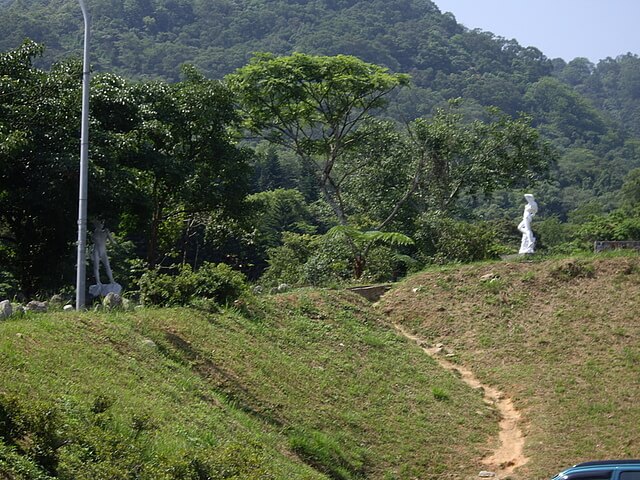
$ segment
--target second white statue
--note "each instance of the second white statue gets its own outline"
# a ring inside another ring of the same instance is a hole
[[[520,232],[522,232],[522,239],[519,254],[527,254],[534,253],[536,240],[531,227],[532,219],[538,211],[538,206],[532,194],[525,194],[524,197],[527,202],[527,204],[524,209],[523,218],[517,227]]]

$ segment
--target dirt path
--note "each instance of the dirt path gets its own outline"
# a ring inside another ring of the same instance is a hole
[[[524,454],[524,437],[520,427],[520,415],[514,406],[512,401],[497,389],[481,383],[470,370],[448,361],[440,356],[441,349],[427,346],[427,343],[398,324],[394,324],[395,329],[406,338],[417,343],[425,352],[439,363],[445,369],[459,373],[463,381],[473,388],[482,388],[486,402],[496,407],[501,416],[499,438],[499,444],[496,450],[490,455],[481,460],[486,470],[496,473],[495,479],[505,478],[518,468],[527,463],[528,459]]]

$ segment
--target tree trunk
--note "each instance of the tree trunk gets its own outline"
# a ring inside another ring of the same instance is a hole
[[[356,256],[354,260],[354,273],[355,279],[359,279],[362,277],[366,265],[366,261],[364,256],[360,255],[356,255]]]
[[[159,189],[156,182],[153,189],[154,207],[152,217],[147,254],[147,267],[152,270],[156,265],[157,261],[157,257],[159,229],[162,219],[163,206],[160,198],[159,197]]]

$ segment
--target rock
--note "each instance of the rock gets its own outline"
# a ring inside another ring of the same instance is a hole
[[[102,302],[103,307],[107,309],[107,310],[111,310],[115,309],[122,308],[123,304],[122,298],[119,294],[112,292],[107,293]]]
[[[280,293],[288,291],[290,288],[289,284],[285,283],[281,283],[283,284],[278,285],[277,289],[276,289],[278,293]]]
[[[498,277],[495,273],[491,272],[490,273],[480,276],[480,281],[485,282],[489,282],[489,281],[497,279]]]
[[[27,312],[28,311],[36,312],[41,313],[46,312],[48,308],[48,306],[47,302],[42,302],[33,300],[29,302],[28,302],[25,308]]]
[[[55,294],[49,299],[48,306],[53,309],[62,308],[65,303],[65,300],[62,295],[58,294]]]
[[[123,310],[128,311],[129,311],[133,310],[135,306],[134,302],[127,298],[123,297],[122,298],[122,306]]]
[[[264,288],[263,287],[259,285],[256,285],[252,287],[252,290],[253,294],[258,295],[262,294],[264,292]]]
[[[13,309],[10,301],[9,300],[5,300],[0,302],[0,320],[5,319],[9,317],[13,314]]]
[[[497,475],[493,472],[487,471],[481,471],[478,476],[482,478],[491,478],[496,476]]]
[[[68,304],[63,307],[64,312],[65,311],[72,311],[74,310],[74,306],[69,304]]]
[[[158,347],[157,346],[156,344],[153,340],[146,338],[141,342],[143,347],[154,348]]]

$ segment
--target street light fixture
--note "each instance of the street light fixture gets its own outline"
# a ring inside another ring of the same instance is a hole
[[[79,198],[78,221],[77,264],[76,287],[76,310],[82,310],[85,306],[86,276],[86,263],[87,212],[88,184],[89,110],[89,83],[90,79],[89,64],[90,18],[84,0],[79,0],[83,15],[84,21],[83,75],[82,92],[81,133],[80,166]]]

